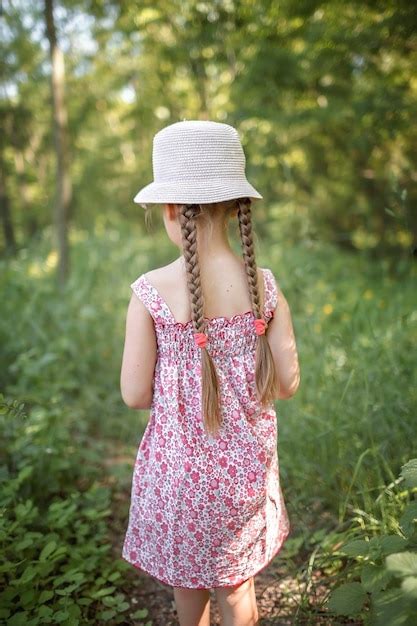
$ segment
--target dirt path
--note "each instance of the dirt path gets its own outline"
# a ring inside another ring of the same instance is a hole
[[[139,608],[147,608],[149,612],[147,619],[152,621],[152,626],[179,626],[172,589],[149,576],[132,568],[132,572],[128,574],[131,602]],[[288,626],[293,623],[293,618],[288,616],[294,613],[294,606],[288,606],[287,594],[290,581],[286,579],[281,567],[281,574],[278,566],[273,563],[267,568],[268,572],[261,572],[255,579],[255,585],[257,597],[259,614],[262,619],[261,626],[268,626],[273,624],[277,626]],[[220,626],[220,619],[213,590],[211,596],[211,626]]]
[[[308,617],[299,613],[302,590],[294,578],[286,572],[280,560],[278,557],[263,571],[255,577],[255,585],[260,622],[260,626],[324,626],[333,626],[347,624],[359,626],[363,622],[344,621],[336,622],[327,615],[319,611],[314,615],[314,610],[311,606]],[[126,592],[130,597],[133,604],[139,608],[147,608],[149,613],[144,623],[148,620],[152,620],[152,626],[179,626],[172,589],[162,584],[132,567],[132,571],[127,574],[129,582]],[[211,596],[210,626],[220,626],[220,619],[213,590]]]

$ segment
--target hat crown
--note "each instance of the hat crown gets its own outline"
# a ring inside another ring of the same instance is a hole
[[[207,120],[184,120],[166,126],[155,134],[153,141],[152,161],[154,181],[141,188],[133,200],[145,207],[149,204],[170,203],[212,203],[238,198],[263,198],[247,179],[245,173],[246,159],[238,132],[233,126],[224,123]]]
[[[218,178],[244,178],[246,161],[245,156],[238,133],[235,128],[227,124],[213,121],[194,120],[173,123],[159,131],[154,137],[152,162],[155,182],[166,183],[176,181],[200,180]]]

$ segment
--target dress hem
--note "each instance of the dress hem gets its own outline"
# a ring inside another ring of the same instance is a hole
[[[179,587],[187,589],[209,589],[229,587],[234,587],[240,585],[250,578],[257,575],[267,567],[279,553],[290,533],[290,525],[282,537],[282,539],[276,550],[265,564],[255,572],[229,585],[218,585],[214,584],[209,587],[205,586],[195,586],[191,587],[182,585],[174,585],[166,580],[158,577],[142,567],[131,561],[122,555],[121,558],[131,564],[137,569],[142,571],[155,579],[161,583],[170,587]]]

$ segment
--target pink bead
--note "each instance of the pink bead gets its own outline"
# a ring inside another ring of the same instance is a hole
[[[264,319],[260,318],[261,319],[255,319],[254,322],[255,327],[256,331],[256,334],[259,335],[265,334],[265,330],[267,325]]]
[[[207,343],[207,338],[208,340],[207,334],[199,332],[201,333],[196,333],[194,334],[195,338],[195,341],[196,345],[202,348],[205,348]]]

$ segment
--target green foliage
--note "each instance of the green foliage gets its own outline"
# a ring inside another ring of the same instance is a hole
[[[404,464],[401,471],[401,476],[404,480],[406,486],[410,488],[417,487],[417,459],[411,459],[408,463]]]
[[[387,262],[372,263],[365,256],[336,253],[334,247],[308,243],[290,247],[276,244],[269,247],[263,238],[259,264],[270,263],[279,283],[291,306],[299,351],[301,370],[301,385],[294,399],[278,405],[283,483],[290,475],[292,499],[299,523],[304,527],[305,503],[304,495],[297,502],[294,494],[305,494],[306,476],[313,477],[317,487],[310,492],[309,508],[314,505],[314,512],[331,511],[340,524],[350,516],[373,515],[385,519],[397,513],[395,504],[387,503],[384,511],[380,511],[381,501],[374,498],[381,485],[394,480],[399,467],[415,454],[415,407],[417,403],[417,370],[414,346],[417,340],[417,316],[415,310],[415,268],[398,266],[392,273]]]
[[[233,124],[239,129],[248,158],[248,174],[264,197],[259,209],[260,222],[273,241],[277,232],[296,243],[301,233],[355,250],[367,249],[378,255],[408,256],[417,246],[416,189],[415,181],[417,92],[414,77],[417,56],[415,44],[416,12],[412,1],[288,1],[192,2],[188,0],[156,0],[149,6],[130,1],[119,3],[60,3],[59,43],[65,54],[66,87],[73,194],[71,222],[79,228],[91,228],[98,219],[112,228],[121,216],[132,223],[137,219],[138,207],[132,202],[136,190],[152,180],[152,137],[162,126],[184,119],[206,118]],[[51,223],[54,201],[55,154],[52,127],[48,49],[39,33],[44,33],[43,14],[36,5],[8,4],[3,11],[4,56],[1,104],[5,186],[18,242],[21,246]]]
[[[111,512],[111,488],[98,480],[103,470],[99,467],[100,449],[85,451],[86,444],[70,427],[64,410],[59,415],[56,409],[33,409],[27,414],[22,403],[7,401],[0,395],[1,488],[0,493],[0,546],[3,559],[0,569],[0,617],[12,626],[26,625],[61,624],[68,626],[103,623],[122,624],[130,607],[125,594],[119,590],[128,564],[112,556],[108,530],[108,519]]]
[[[402,512],[397,522],[398,534],[380,534],[369,539],[363,531],[364,538],[357,538],[344,543],[338,551],[355,560],[349,572],[350,581],[337,587],[331,592],[327,607],[333,614],[352,616],[364,611],[366,605],[370,610],[364,613],[365,623],[371,626],[396,626],[402,624],[410,626],[416,623],[417,615],[417,501],[412,499],[412,495],[416,490],[415,476],[414,472],[417,459],[412,459],[401,467],[401,476],[408,478],[411,491],[408,497],[408,503],[403,507],[404,493],[400,491],[390,496],[398,501]],[[358,577],[359,581],[351,580]]]
[[[108,551],[98,552],[109,540],[101,525],[109,520],[109,486],[117,484],[120,521],[117,534],[120,538],[127,515],[127,498],[131,477],[131,462],[148,413],[128,410],[120,398],[119,379],[125,317],[132,281],[149,268],[171,262],[178,254],[162,230],[153,230],[144,238],[140,225],[105,228],[98,222],[94,232],[72,231],[72,277],[61,292],[52,281],[56,260],[49,230],[37,244],[20,251],[15,259],[0,262],[0,289],[7,297],[2,298],[0,322],[0,381],[7,397],[18,398],[12,419],[2,419],[0,438],[1,472],[4,496],[9,502],[5,519],[15,534],[7,545],[8,563],[15,564],[16,581],[56,562],[47,583],[36,574],[22,589],[39,580],[37,602],[54,606],[60,600],[52,582],[69,572],[82,573],[85,578],[61,582],[60,590],[79,584],[68,596],[81,607],[82,623],[105,610],[103,621],[130,599],[123,587],[126,574],[113,581],[108,567],[120,568]],[[395,611],[397,587],[403,595],[401,578],[386,568],[384,560],[391,554],[412,551],[405,545],[415,526],[417,502],[407,502],[407,490],[415,486],[414,448],[417,383],[414,346],[417,340],[415,305],[415,269],[406,263],[371,262],[367,256],[349,254],[303,237],[296,246],[275,241],[259,230],[257,260],[259,267],[271,267],[292,311],[301,365],[301,386],[293,400],[277,403],[281,482],[295,532],[286,543],[281,558],[308,582],[298,610],[311,617],[311,587],[316,579],[321,586],[356,582],[384,608]],[[363,565],[355,580],[345,568],[347,554],[328,549],[343,538],[353,566],[362,559]],[[107,472],[106,453],[126,459]],[[404,587],[412,595],[414,581],[404,577]],[[99,598],[90,595],[116,586],[115,590]],[[366,532],[341,531],[353,525]],[[388,580],[396,588],[386,598]],[[18,413],[21,403],[26,405],[27,416]],[[87,532],[93,515],[94,536]],[[239,253],[239,241],[233,237],[233,246]],[[84,542],[91,550],[84,560]],[[55,560],[70,545],[72,551]],[[53,611],[64,610],[61,602]]]
[[[329,610],[336,612],[340,615],[357,615],[361,610],[366,598],[366,594],[362,584],[356,582],[346,583],[336,589],[329,602]]]

